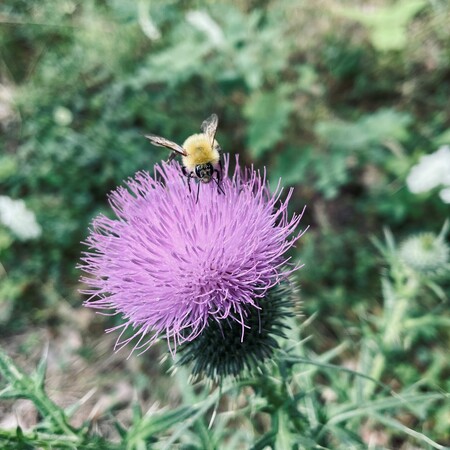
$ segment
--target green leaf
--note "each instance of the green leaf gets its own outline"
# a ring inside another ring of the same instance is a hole
[[[35,372],[32,377],[36,380],[37,385],[40,389],[44,389],[45,385],[45,379],[47,367],[48,349],[48,344],[43,353]]]
[[[136,394],[136,398],[133,399],[133,402],[131,406],[132,410],[133,423],[136,423],[142,420],[143,414],[142,416],[142,411],[141,406],[137,398],[137,396]]]
[[[447,145],[449,145],[450,143],[450,129],[448,129],[436,137],[433,141],[436,146]]]
[[[374,412],[370,414],[371,417],[387,426],[398,430],[413,437],[414,438],[427,444],[439,450],[448,450],[448,447],[439,444],[428,437],[424,434],[414,430],[406,426],[397,420],[391,417],[387,417],[383,415]]]
[[[147,63],[139,70],[138,75],[130,82],[134,89],[141,89],[152,83],[166,83],[172,88],[178,84],[184,82],[199,71],[204,63],[203,59],[211,49],[208,43],[201,43],[187,38],[177,44],[149,57]]]
[[[372,43],[376,49],[381,51],[402,50],[405,46],[407,42],[407,25],[416,14],[426,6],[428,2],[425,0],[404,0],[390,5],[370,11],[352,8],[339,9],[339,13],[347,17],[358,21],[369,28]]]
[[[289,425],[290,421],[288,414],[284,410],[280,410],[278,416],[278,431],[276,437],[275,444],[275,448],[280,449],[285,449],[287,450],[292,448],[295,442],[292,434],[289,429]]]
[[[353,151],[360,151],[365,150],[374,145],[379,146],[384,142],[388,140],[394,140],[403,141],[408,137],[407,127],[411,124],[411,117],[407,114],[398,112],[392,109],[381,109],[372,114],[366,115],[354,122],[349,122],[334,120],[318,122],[315,129],[316,134],[329,145],[340,150]]]
[[[286,95],[280,91],[264,92],[258,92],[252,93],[244,109],[244,114],[249,123],[248,128],[248,145],[252,156],[257,159],[263,156],[263,154],[273,147],[282,140],[283,132],[287,125],[292,106]]]
[[[16,435],[20,442],[24,437],[24,435],[21,427],[19,426],[17,426],[16,429]]]
[[[338,152],[329,152],[325,158],[323,155],[314,155],[313,159],[316,172],[315,186],[328,200],[337,196],[339,187],[348,182],[349,178],[349,169],[347,159],[343,155]]]
[[[55,426],[60,432],[77,439],[78,437],[75,430],[69,425],[64,411],[49,398],[41,385],[37,383],[36,376],[29,376],[19,368],[9,356],[0,349],[0,372],[13,388],[9,392],[7,387],[3,392],[3,396],[13,395],[17,398],[24,398],[29,399],[33,402],[40,414]]]
[[[127,449],[132,449],[139,448],[140,442],[146,442],[154,436],[159,433],[166,431],[175,424],[179,424],[190,417],[196,412],[195,408],[186,406],[177,409],[156,414],[150,411],[139,420],[135,420],[128,431],[126,438],[126,442],[128,442]]]
[[[8,385],[8,386],[1,390],[0,391],[0,399],[16,399],[21,397],[22,396],[20,391],[16,390],[13,389],[11,385]]]
[[[3,180],[8,180],[9,177],[13,176],[18,169],[17,166],[17,161],[10,156],[9,155],[5,155],[0,157],[0,182],[5,181]]]
[[[270,430],[270,431],[266,433],[252,446],[250,450],[262,450],[267,449],[268,446],[273,446],[273,442],[275,441],[276,436],[276,432],[272,430]]]
[[[412,404],[422,404],[425,402],[432,402],[445,399],[446,398],[445,394],[434,393],[426,394],[416,394],[398,394],[394,397],[386,397],[371,401],[368,402],[349,405],[337,408],[334,415],[330,415],[330,419],[327,424],[335,424],[344,422],[352,418],[362,416],[372,416],[378,411],[384,411],[396,408],[408,406],[412,410]]]
[[[314,149],[310,147],[303,148],[298,146],[287,147],[283,152],[276,153],[270,174],[270,182],[275,187],[281,177],[283,185],[293,185],[307,180],[307,172],[311,164],[311,159],[310,155]]]

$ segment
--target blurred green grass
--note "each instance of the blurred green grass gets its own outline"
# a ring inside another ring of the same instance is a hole
[[[379,0],[373,2],[325,0],[318,3],[279,1],[160,2],[80,1],[34,1],[6,0],[0,7],[0,194],[23,200],[35,214],[43,230],[41,238],[21,243],[9,230],[0,228],[0,314],[1,336],[11,339],[33,327],[53,327],[64,322],[58,311],[62,301],[78,308],[83,298],[77,293],[79,272],[75,269],[91,219],[100,212],[109,213],[106,194],[138,170],[152,170],[153,165],[168,155],[152,146],[141,136],[149,131],[179,142],[198,130],[202,120],[215,111],[221,118],[217,137],[224,151],[239,154],[243,162],[267,169],[272,184],[280,178],[296,188],[292,211],[308,206],[303,223],[312,226],[294,256],[306,264],[299,274],[305,315],[317,314],[310,348],[320,352],[333,348],[349,335],[356,341],[363,337],[366,315],[377,315],[380,307],[379,257],[369,239],[389,226],[399,238],[420,230],[439,231],[449,210],[434,194],[415,196],[404,187],[408,169],[423,155],[448,142],[450,126],[450,4],[444,0],[414,2]],[[390,358],[388,373],[403,387],[416,383],[427,366],[437,363],[448,342],[448,333],[427,328],[418,336],[413,350],[398,365]],[[443,386],[446,371],[438,369],[430,382]],[[436,308],[433,298],[424,293],[423,304]],[[438,429],[436,439],[446,434]]]

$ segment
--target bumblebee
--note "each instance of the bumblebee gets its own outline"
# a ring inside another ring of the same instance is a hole
[[[172,161],[177,155],[181,155],[183,173],[188,179],[188,186],[191,191],[190,181],[193,177],[203,183],[208,183],[212,180],[215,181],[220,192],[224,193],[220,185],[223,167],[221,148],[215,138],[218,122],[218,116],[214,113],[204,121],[201,126],[202,133],[195,134],[187,138],[184,142],[182,146],[165,138],[150,134],[144,136],[154,145],[169,148],[171,151],[167,162]],[[216,179],[213,175],[216,174]]]

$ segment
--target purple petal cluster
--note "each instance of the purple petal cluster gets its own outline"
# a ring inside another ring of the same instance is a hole
[[[220,193],[215,183],[193,185],[190,191],[177,163],[156,165],[153,176],[146,172],[139,172],[123,186],[112,192],[109,201],[116,216],[113,220],[101,214],[95,219],[86,242],[90,249],[83,254],[80,267],[87,275],[80,280],[89,287],[82,292],[89,295],[86,306],[122,315],[125,323],[113,329],[123,329],[115,347],[121,347],[136,338],[134,349],[146,349],[159,337],[166,337],[172,352],[181,342],[194,340],[204,329],[210,320],[232,319],[240,324],[244,336],[248,307],[257,307],[258,299],[265,297],[269,290],[298,268],[290,263],[286,253],[295,243],[302,233],[294,234],[302,215],[294,215],[289,220],[287,209],[292,190],[281,200],[282,187],[278,186],[271,194],[264,175],[252,169],[241,169],[237,159],[234,173],[224,177],[221,184],[224,194]],[[229,172],[229,158],[226,157],[224,174]],[[132,331],[132,337],[123,337],[126,330]]]

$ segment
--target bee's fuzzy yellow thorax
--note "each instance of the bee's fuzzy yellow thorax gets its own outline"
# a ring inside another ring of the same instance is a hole
[[[199,134],[195,134],[186,139],[183,145],[183,147],[188,155],[183,157],[182,158],[184,166],[190,171],[194,171],[196,165],[200,164],[211,163],[214,165],[219,162],[219,152],[214,147],[206,135],[202,133]]]

